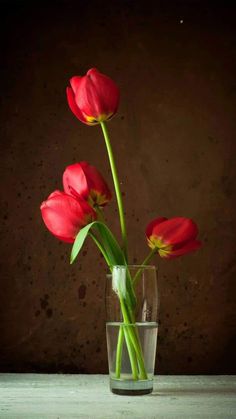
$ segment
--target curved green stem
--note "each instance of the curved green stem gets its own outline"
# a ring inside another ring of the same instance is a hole
[[[124,214],[123,203],[118,176],[117,170],[112,149],[108,132],[105,122],[100,122],[103,133],[106,145],[112,173],[114,184],[116,194],[117,202],[119,213],[121,229],[122,234],[123,246],[124,254],[127,262],[127,236],[125,220]]]

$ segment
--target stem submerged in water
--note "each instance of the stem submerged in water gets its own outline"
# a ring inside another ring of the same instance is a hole
[[[118,340],[117,344],[116,361],[116,378],[120,378],[121,368],[122,357],[124,340],[124,332],[123,327],[124,326],[120,325],[119,330]]]
[[[147,374],[145,368],[142,350],[139,340],[138,336],[138,332],[133,313],[129,310],[128,310],[126,302],[123,297],[120,291],[118,285],[118,294],[121,306],[122,316],[123,314],[124,324],[119,329],[123,328],[127,347],[129,355],[131,366],[132,371],[133,379],[147,379]],[[120,379],[120,373],[119,366],[121,365],[121,359],[122,351],[119,345],[120,331],[119,334],[117,346],[116,363],[116,367],[118,367],[116,370],[116,377]],[[139,369],[139,373],[137,377],[138,368]]]

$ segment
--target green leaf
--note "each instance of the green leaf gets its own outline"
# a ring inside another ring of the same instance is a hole
[[[105,224],[100,222],[96,224],[95,228],[99,231],[100,235],[102,238],[102,242],[109,259],[113,265],[122,265],[127,266],[126,260],[123,252],[112,233],[109,229]],[[127,268],[127,284],[126,282],[127,289],[126,300],[129,307],[131,307],[131,312],[135,307],[137,302],[135,294],[132,283],[132,279],[130,273]]]
[[[70,263],[72,264],[75,260],[79,253],[88,235],[91,228],[94,228],[99,234],[100,241],[104,249],[111,266],[118,265],[127,265],[125,257],[123,252],[111,231],[103,222],[98,221],[94,221],[81,229],[77,235],[71,251]],[[127,293],[126,297],[128,305],[134,308],[136,304],[136,299],[132,284],[130,273],[128,271],[127,280]]]
[[[114,236],[111,232],[109,228],[103,223],[99,221],[94,221],[81,229],[77,235],[71,251],[70,263],[72,264],[75,260],[81,249],[84,243],[85,239],[86,239],[91,228],[95,228],[99,234],[102,240],[101,240],[104,248],[110,261],[111,265],[125,265],[125,259],[122,251]]]
[[[102,243],[110,261],[112,266],[117,265],[126,265],[124,254],[114,236],[110,230],[105,224],[101,222],[97,222],[95,226],[94,225],[95,228],[98,232],[102,240]]]
[[[89,232],[89,231],[93,225],[96,221],[87,225],[81,229],[77,235],[74,243],[72,249],[70,259],[70,263],[72,264],[75,260],[80,251]]]

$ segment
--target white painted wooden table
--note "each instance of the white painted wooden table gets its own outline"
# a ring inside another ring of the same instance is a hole
[[[131,397],[133,396],[120,396],[114,395],[109,391],[108,376],[104,375],[75,375],[21,374],[0,374],[0,419],[72,419],[76,418],[103,419],[131,418],[140,419],[150,418],[155,419],[183,418],[219,419],[236,418],[236,376],[155,376],[154,392],[150,395]]]

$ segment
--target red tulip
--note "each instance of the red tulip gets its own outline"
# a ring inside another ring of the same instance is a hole
[[[69,106],[71,110],[80,121],[88,125],[95,125],[103,121],[110,119],[117,111],[119,100],[119,90],[115,83],[111,79],[94,68],[93,68],[88,71],[86,75],[82,77],[78,76],[74,76],[70,80],[71,87],[67,87],[67,97]]]
[[[82,198],[87,201],[90,205],[94,206],[103,206],[111,200],[111,193],[105,181],[102,176],[95,167],[90,165],[87,162],[83,161],[82,162],[71,165],[67,167],[63,175],[63,181],[64,191],[68,194],[70,194],[77,198],[77,197]]]
[[[82,227],[95,220],[96,214],[90,206],[82,199],[77,199],[63,192],[55,191],[49,196],[47,200],[42,203],[40,208],[44,222],[51,233],[61,240],[70,243],[74,242],[76,236]]]
[[[162,217],[154,219],[152,222],[150,222],[146,229],[146,233],[148,244],[152,249],[156,248],[160,256],[164,258],[172,258],[180,256],[191,252],[198,249],[201,245],[201,242],[196,239],[198,233],[198,229],[196,224],[190,219],[182,217],[176,217],[169,219]]]

